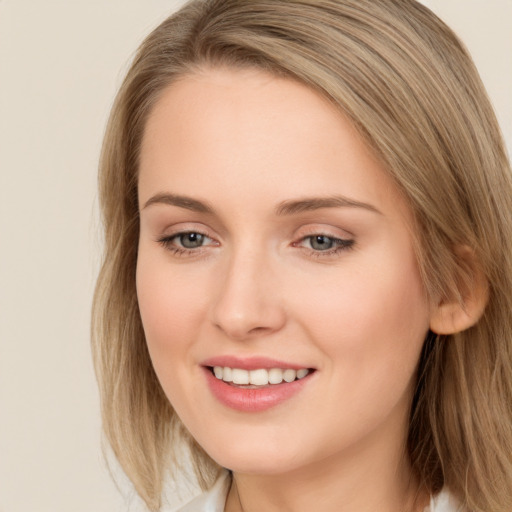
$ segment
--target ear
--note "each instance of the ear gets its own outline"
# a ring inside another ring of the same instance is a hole
[[[458,269],[464,269],[464,277],[462,271],[454,279],[458,293],[453,297],[445,297],[433,308],[430,320],[430,330],[437,334],[445,335],[454,334],[465,330],[476,324],[481,317],[488,302],[489,292],[488,281],[473,250],[467,246],[459,246],[455,251],[455,255],[459,262]]]

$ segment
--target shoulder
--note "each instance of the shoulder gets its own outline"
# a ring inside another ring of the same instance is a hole
[[[228,471],[224,471],[209,490],[198,496],[176,512],[223,512],[227,496],[231,482],[231,478]]]

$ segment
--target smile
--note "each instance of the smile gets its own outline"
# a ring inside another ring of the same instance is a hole
[[[302,379],[308,375],[311,370],[304,368],[296,370],[289,368],[285,369],[277,368],[249,370],[238,368],[215,366],[212,369],[213,373],[217,379],[235,385],[254,386],[258,387],[272,385],[277,385],[283,382],[290,383],[296,380]]]
[[[265,358],[256,358],[244,361],[229,357],[223,357],[202,365],[207,384],[212,394],[220,403],[229,408],[240,412],[251,413],[262,412],[289,401],[295,396],[301,393],[304,388],[310,386],[317,372],[314,368],[296,367],[291,369],[286,363],[272,362]]]

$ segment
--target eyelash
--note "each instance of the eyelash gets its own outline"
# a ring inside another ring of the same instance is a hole
[[[343,239],[319,233],[315,233],[301,238],[298,242],[294,242],[292,246],[302,249],[312,256],[318,258],[334,256],[343,251],[352,250],[355,244],[355,240],[351,239]],[[171,235],[162,237],[157,240],[165,249],[177,256],[197,255],[201,253],[205,246],[201,245],[195,248],[187,248],[175,245],[175,240],[188,235],[198,235],[212,241],[213,239],[204,233],[197,231],[185,231]],[[310,243],[316,237],[321,237],[326,239],[333,243],[334,247],[324,250],[316,250],[312,248],[308,248],[300,245],[309,239]]]
[[[331,257],[348,250],[353,249],[355,242],[353,239],[343,239],[319,233],[315,233],[301,238],[299,242],[295,242],[292,246],[298,247],[308,252],[309,255],[318,258]],[[316,250],[312,248],[304,247],[300,245],[309,239],[311,246],[311,241],[315,238],[321,238],[319,237],[329,240],[333,245],[333,247],[325,250]]]
[[[196,254],[200,253],[204,246],[202,245],[192,249],[187,248],[180,246],[175,245],[174,242],[175,240],[188,235],[198,235],[207,239],[211,240],[213,239],[204,233],[197,231],[186,231],[182,232],[179,232],[175,234],[159,238],[158,241],[164,248],[172,253],[177,256],[184,256]]]

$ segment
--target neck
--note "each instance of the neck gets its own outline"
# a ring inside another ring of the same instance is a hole
[[[373,445],[368,457],[361,457],[361,452],[323,459],[309,466],[290,471],[285,474],[254,474],[234,473],[232,486],[226,503],[225,512],[255,512],[263,510],[267,512],[304,512],[315,510],[326,512],[395,512],[399,510],[406,512],[420,512],[428,505],[429,497],[428,492],[421,488],[411,469],[403,450],[395,450],[396,458],[388,456],[394,451],[384,448],[385,454]]]
[[[429,497],[428,493],[421,489],[416,480],[412,478],[397,486],[397,478],[380,478],[377,485],[373,486],[374,479],[366,477],[364,484],[357,482],[349,483],[353,478],[341,482],[328,473],[330,469],[325,467],[313,478],[296,477],[287,481],[271,476],[267,478],[250,475],[233,475],[233,480],[226,504],[225,512],[255,512],[263,510],[267,512],[309,512],[313,510],[322,510],[322,512],[371,512],[395,512],[399,510],[406,512],[421,512],[428,505]],[[397,477],[396,473],[389,467],[390,477]]]

